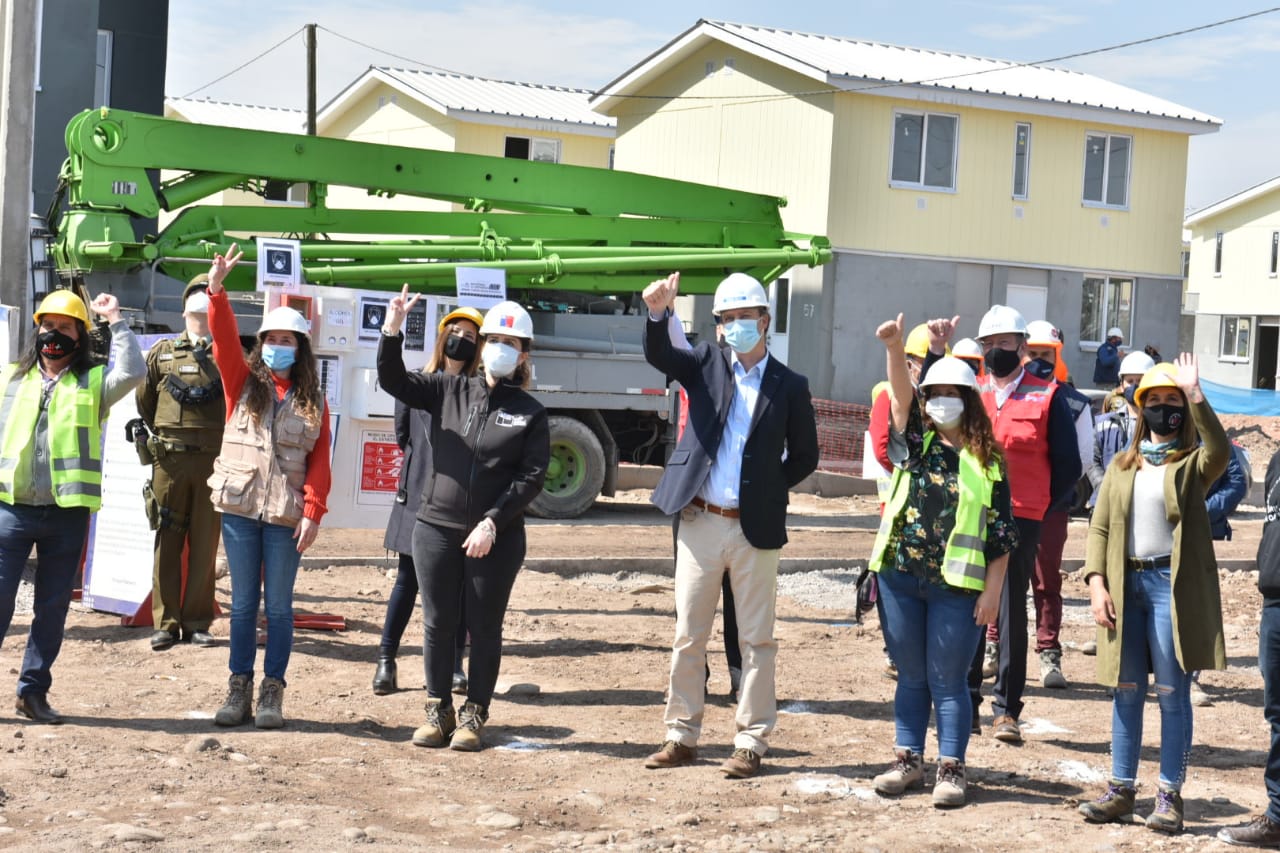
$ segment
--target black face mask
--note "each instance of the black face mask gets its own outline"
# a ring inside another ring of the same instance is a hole
[[[47,359],[54,360],[59,360],[75,353],[79,345],[78,341],[54,329],[48,329],[40,332],[37,336],[37,344],[40,355]]]
[[[1047,380],[1055,378],[1055,366],[1051,363],[1042,359],[1033,359],[1026,364],[1024,368],[1038,378]]]
[[[1158,435],[1169,435],[1178,433],[1183,422],[1185,414],[1184,406],[1163,404],[1143,408],[1142,412],[1143,418],[1151,432]]]
[[[1021,360],[1019,353],[1015,350],[1008,350],[995,347],[984,354],[984,361],[989,371],[998,378],[1003,378],[1011,374],[1019,367]]]
[[[470,361],[475,355],[477,348],[476,342],[464,337],[452,334],[445,343],[444,352],[445,356],[454,360],[466,363]]]

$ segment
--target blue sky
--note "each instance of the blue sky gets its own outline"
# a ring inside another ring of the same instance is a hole
[[[414,65],[341,39],[335,33],[419,62],[474,75],[597,89],[703,17],[1022,61],[1035,61],[1157,35],[1268,8],[1276,1],[1199,3],[1108,0],[1026,3],[917,0],[787,3],[750,1],[693,3],[656,0],[612,6],[568,0],[495,1],[487,3],[424,3],[420,0],[270,0],[207,0],[171,3],[167,95],[199,97],[294,108],[305,107],[305,59],[301,33],[265,57],[212,86],[207,85],[311,21],[327,28],[318,34],[318,98],[321,105],[370,65]],[[1191,138],[1186,203],[1191,211],[1280,174],[1280,11],[1244,22],[1059,64],[1113,80],[1223,118],[1220,132]]]

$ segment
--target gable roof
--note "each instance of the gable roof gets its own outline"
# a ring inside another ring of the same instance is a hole
[[[304,111],[299,110],[198,99],[171,97],[165,99],[165,117],[179,117],[193,123],[248,129],[293,133],[305,133],[306,116]]]
[[[629,95],[639,92],[672,66],[712,42],[721,42],[815,80],[814,91],[834,90],[993,109],[1049,115],[1192,134],[1215,132],[1223,122],[1215,117],[1089,74],[1057,68],[837,37],[703,19],[598,91],[591,102],[594,109],[608,113]]]
[[[1216,216],[1224,212],[1252,201],[1275,191],[1280,191],[1280,175],[1228,197],[1193,213],[1184,220],[1184,227],[1189,227]]]
[[[318,111],[317,124],[321,128],[378,85],[385,85],[447,116],[463,121],[545,130],[552,129],[567,133],[614,137],[616,121],[591,109],[590,102],[591,91],[539,84],[497,80],[450,73],[372,66]]]

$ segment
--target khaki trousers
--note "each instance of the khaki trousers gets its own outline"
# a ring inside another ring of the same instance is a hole
[[[777,572],[780,550],[759,550],[748,543],[737,518],[727,518],[689,506],[683,511],[678,533],[675,578],[676,621],[667,704],[665,709],[666,739],[696,747],[700,736],[705,700],[706,647],[711,632],[723,576],[728,572],[735,602],[742,666],[734,748],[747,748],[762,756],[767,750],[767,739],[776,724],[775,667],[777,644],[774,634]]]

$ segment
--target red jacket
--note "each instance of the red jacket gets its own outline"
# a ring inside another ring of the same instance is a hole
[[[1052,469],[1048,437],[1051,405],[1057,383],[1040,379],[1025,371],[1018,385],[1002,407],[997,407],[994,381],[988,377],[981,378],[982,398],[992,423],[994,435],[1005,456],[1015,517],[1041,522],[1051,502]]]

